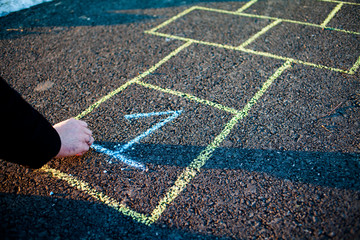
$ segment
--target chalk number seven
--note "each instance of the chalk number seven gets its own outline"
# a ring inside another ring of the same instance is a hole
[[[151,134],[176,118],[182,113],[182,109],[178,111],[157,112],[149,113],[142,113],[127,115],[123,116],[128,120],[133,120],[155,116],[164,116],[168,115],[168,117],[162,120],[145,131],[127,143],[123,145],[119,144],[115,147],[115,150],[111,150],[100,145],[95,143],[91,146],[94,150],[98,152],[103,153],[113,158],[130,166],[143,170],[147,170],[145,165],[128,157],[124,155],[124,152],[145,137]],[[113,163],[110,160],[109,163]]]

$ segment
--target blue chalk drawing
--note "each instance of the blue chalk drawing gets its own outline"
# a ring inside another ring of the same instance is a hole
[[[167,115],[172,114],[172,115],[165,119],[164,119],[146,131],[124,145],[122,147],[119,143],[117,146],[121,152],[125,151],[126,150],[132,146],[133,144],[137,143],[143,138],[149,135],[155,131],[159,129],[169,122],[173,120],[179,116],[181,114],[182,110],[178,111],[158,112],[148,113],[144,113],[128,115],[123,116],[128,120],[156,116]]]
[[[111,150],[104,147],[98,144],[94,144],[91,146],[95,151],[106,154],[114,159],[118,160],[132,167],[137,168],[141,170],[146,171],[147,169],[145,165],[134,160],[124,155],[124,152],[135,144],[140,142],[141,139],[148,136],[176,118],[182,113],[182,109],[178,111],[157,112],[147,113],[140,113],[128,115],[123,116],[130,121],[130,120],[150,117],[157,116],[170,115],[169,117],[162,120],[138,136],[131,140],[127,143],[123,145],[119,144],[115,146],[115,150]],[[109,163],[113,163],[110,160]]]
[[[96,144],[92,144],[92,146],[91,146],[95,151],[106,154],[107,155],[124,163],[129,166],[145,171],[147,170],[145,165],[129,158],[125,156],[118,151],[111,150],[104,147],[100,145]],[[112,163],[112,161],[107,161],[110,163]]]

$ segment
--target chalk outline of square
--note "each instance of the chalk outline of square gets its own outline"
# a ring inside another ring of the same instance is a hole
[[[183,171],[178,177],[172,187],[168,188],[164,196],[150,214],[145,214],[139,213],[120,203],[116,200],[110,197],[90,186],[90,184],[84,181],[77,179],[70,175],[51,168],[45,165],[41,170],[50,173],[55,177],[65,181],[71,186],[86,193],[110,207],[123,214],[131,217],[135,220],[144,224],[149,225],[157,221],[162,214],[173,201],[186,187],[189,182],[196,176],[200,169],[206,162],[210,158],[212,154],[220,145],[238,122],[239,121],[247,116],[252,106],[256,104],[258,99],[263,95],[270,86],[272,82],[276,80],[282,73],[282,72],[291,67],[291,61],[286,61],[282,66],[275,71],[273,75],[265,81],[262,87],[253,97],[241,111],[231,112],[225,109],[221,109],[234,115],[231,120],[226,123],[222,131],[214,139]],[[133,84],[138,84],[146,88],[154,88],[160,91],[167,90],[165,89],[160,89],[156,86],[138,81],[139,82],[134,81],[129,84],[125,84],[120,87],[122,91],[129,86]],[[209,105],[205,100],[204,104]],[[190,98],[190,100],[199,101]],[[182,97],[186,97],[186,93]]]
[[[133,91],[128,87],[136,85],[140,88],[142,88],[151,90],[156,93],[162,92],[171,96],[177,97],[179,99],[184,98],[189,102],[185,105],[188,106],[191,104],[194,104],[194,102],[203,107],[212,108],[226,113],[229,118],[234,115],[239,113],[240,111],[229,107],[196,97],[192,95],[178,91],[160,87],[155,85],[140,81],[139,81],[123,89],[121,92],[127,91],[127,93]],[[161,116],[155,113],[174,112],[190,112],[185,110],[179,105],[180,108],[169,110],[161,110],[157,111],[152,110],[154,114],[152,115],[148,112],[144,113],[140,112],[129,115],[142,115],[157,116]],[[131,142],[135,138],[152,128],[155,124],[149,126],[145,131],[138,133],[134,135],[130,135],[126,136],[130,139],[124,140],[126,142]],[[133,105],[130,107],[134,108],[134,106],[151,106],[151,104],[140,103],[140,105]],[[129,120],[127,113],[124,113],[124,118]],[[164,99],[164,103],[172,102],[170,100]],[[181,117],[180,113],[177,117],[170,121],[171,122],[176,119]],[[215,135],[207,135],[211,138],[217,135],[215,132]],[[146,96],[145,92],[145,99],[151,99],[151,97]],[[135,97],[126,98],[131,102],[132,98],[137,98]],[[172,115],[170,114],[160,114],[163,115]],[[160,121],[164,121],[166,118],[164,118]],[[128,149],[124,154],[127,154]],[[138,119],[136,116],[134,119]],[[157,128],[158,131],[161,128]],[[205,146],[209,145],[205,143]],[[151,133],[156,133],[155,131]],[[146,136],[150,136],[150,134]],[[212,141],[210,138],[210,142]],[[186,109],[187,107],[183,108]]]
[[[79,119],[90,113],[100,105],[133,84],[137,84],[143,87],[161,91],[193,101],[216,108],[235,115],[241,113],[234,109],[199,98],[195,96],[177,91],[162,88],[151,84],[145,83],[140,80],[153,72],[170,58],[175,56],[183,49],[191,45],[191,43],[185,43],[165,57],[147,71],[134,78],[103,97],[77,116],[74,118]],[[151,212],[150,216],[143,214],[137,212],[120,203],[116,200],[110,197],[90,186],[90,184],[84,181],[78,179],[70,175],[49,167],[46,165],[39,170],[50,173],[54,177],[67,182],[71,186],[86,193],[96,199],[119,212],[134,219],[139,222],[149,225],[155,222],[160,216],[164,209],[160,213],[155,215]],[[180,175],[189,175],[190,172],[196,175],[196,172],[186,170]],[[170,202],[163,204],[158,204],[166,207],[172,200]]]
[[[251,0],[247,3],[249,3],[249,6],[243,6],[245,7],[244,10],[241,8],[237,11],[240,11],[238,12],[246,10],[259,1],[257,0]],[[323,2],[331,3],[335,4],[340,2],[337,1],[331,0],[314,0],[312,1]],[[330,14],[328,14],[328,18],[327,16],[326,21],[324,21],[322,25],[326,26],[325,22],[328,20]],[[341,2],[341,5],[345,4],[345,2]],[[354,4],[350,2],[350,3],[347,4]],[[302,21],[300,20],[294,20],[297,21]],[[330,17],[330,21],[331,19],[333,17]],[[336,13],[338,10],[335,12]]]
[[[248,113],[270,86],[286,69],[290,68],[292,63],[300,63],[293,59],[282,59],[286,62],[279,68],[278,68],[270,78],[266,80],[262,87],[245,106],[241,111],[236,110],[198,98],[195,96],[168,89],[164,89],[160,87],[142,82],[140,80],[156,70],[160,66],[168,60],[192,44],[201,42],[190,39],[178,39],[187,41],[183,45],[178,48],[165,57],[147,71],[132,79],[113,91],[103,97],[74,118],[79,119],[91,112],[100,105],[132,84],[138,84],[146,87],[155,89],[160,91],[164,91],[177,96],[183,97],[208,105],[233,113],[235,116],[225,125],[223,130],[220,134],[216,136],[214,141],[207,146],[205,150],[201,152],[197,158],[193,160],[191,164],[182,172],[172,187],[168,189],[164,198],[160,200],[158,205],[149,216],[137,212],[123,205],[114,199],[111,198],[93,188],[86,182],[77,179],[67,174],[55,169],[50,168],[46,165],[39,170],[47,172],[60,179],[68,182],[69,185],[80,190],[97,199],[108,206],[125,215],[130,217],[139,222],[149,225],[157,221],[168,206],[197,174],[200,169],[211,156],[213,151],[218,147],[231,131],[234,126],[242,119],[246,117]],[[198,7],[195,6],[179,14],[158,26],[166,25],[180,17]],[[208,43],[205,42],[205,45],[209,45],[238,50],[231,46],[221,46],[220,44]],[[357,68],[352,69],[348,71],[340,71],[346,73],[353,74]],[[296,22],[297,21],[287,20],[273,19],[280,21]],[[153,28],[151,34],[158,35]],[[334,2],[331,0],[319,0],[324,1]],[[337,31],[350,32],[338,29]],[[302,23],[305,25],[314,25],[312,24]],[[358,61],[360,65],[360,56]],[[234,12],[229,13],[234,15]],[[266,19],[270,18],[265,16]],[[251,1],[256,2],[257,0]],[[222,12],[223,10],[218,10]]]
[[[286,44],[281,41],[273,41],[277,44],[273,44],[278,48],[278,52],[277,50],[268,49],[263,52],[260,50],[256,50],[246,49],[254,52],[254,54],[259,53],[263,55],[274,56],[274,60],[277,56],[288,59],[294,59],[294,62],[304,63],[304,65],[309,65],[314,67],[323,68],[329,69],[334,71],[341,72],[340,70],[345,70],[344,73],[349,73],[355,71],[351,69],[353,69],[357,66],[360,59],[360,52],[358,56],[353,53],[354,49],[358,48],[349,48],[345,45],[346,46],[337,46],[331,45],[336,37],[344,37],[351,38],[351,35],[347,34],[349,36],[340,35],[336,35],[338,32],[327,35],[330,38],[326,39],[324,32],[319,29],[313,28],[306,28],[309,26],[300,25],[292,26],[294,31],[289,31],[290,24],[289,26],[283,26],[287,23],[280,25],[280,23],[275,31],[280,29],[280,31],[289,33],[293,33],[292,41],[302,46],[306,44],[306,50],[302,52],[296,53],[292,53],[290,48],[282,53],[287,57],[283,57],[275,54],[286,48]],[[330,68],[331,56],[337,53],[341,53],[341,51],[345,55],[351,55],[347,62],[351,64],[350,66],[341,68],[339,67],[341,59],[335,62],[334,66]],[[301,34],[301,32],[306,31],[311,31],[314,30],[314,35],[319,34],[319,39],[314,41],[302,39],[300,38],[306,34]],[[318,56],[322,52],[326,52],[332,50],[330,49],[334,49],[333,54],[329,54],[328,58],[324,58],[325,64],[315,63],[317,58],[313,56]],[[310,48],[318,46],[317,42],[325,42],[327,43],[325,47],[320,48],[320,50],[309,51],[308,47]],[[270,33],[270,36],[275,36],[279,37],[280,34]],[[305,59],[309,58],[312,62],[308,62],[304,60],[299,59]],[[255,41],[253,47],[259,46]],[[291,55],[300,58],[295,60]],[[263,42],[264,38],[259,41],[259,42]],[[343,41],[344,42],[348,43],[351,41]],[[252,40],[251,43],[254,43]],[[329,40],[329,42],[325,41]]]
[[[335,13],[337,13],[339,11],[341,12],[342,9],[340,9],[344,4],[339,3],[339,9],[334,9],[334,13],[335,12],[334,14],[332,17],[332,18],[327,19],[324,21],[324,24],[328,24],[331,23],[331,19],[332,21],[334,16],[335,16]],[[355,6],[360,7],[360,3],[357,4],[355,3],[351,5],[349,4],[346,5],[350,6]],[[342,21],[339,21],[337,22],[341,24]]]
[[[227,117],[232,118],[234,114],[234,112],[225,110],[226,107],[223,108],[225,109],[220,109],[213,105],[203,104],[202,103],[197,101],[198,104],[207,108],[212,107],[216,109],[221,110],[221,112],[223,112],[227,113]],[[136,85],[140,87],[141,88],[149,89],[155,92],[161,91],[166,93],[170,95],[172,95],[172,94],[165,90],[165,91],[155,88],[155,89],[149,84],[147,84],[142,82],[138,84],[136,84]],[[207,135],[210,136],[210,142],[209,140],[210,144],[218,134],[222,131],[221,127],[220,126],[216,134],[214,135]],[[125,91],[131,92],[132,90],[128,88],[127,88],[122,91],[122,92]],[[191,100],[192,99],[186,99],[191,103],[189,104],[193,104]],[[101,151],[97,153],[103,154],[105,152],[101,152]],[[177,96],[176,97],[180,98],[183,96]],[[184,111],[182,110],[173,110],[176,111]],[[223,116],[220,113],[219,117]],[[136,164],[141,165],[140,163],[136,163]],[[191,159],[191,163],[193,160],[194,159]],[[148,129],[144,131],[145,133]],[[161,195],[157,197],[162,197]],[[144,169],[139,169],[142,170],[146,170]],[[135,85],[135,84],[131,85],[131,86]],[[209,145],[209,143],[205,145]],[[138,168],[138,169],[140,168],[136,167],[134,168]],[[164,101],[167,102],[168,100]],[[198,117],[199,116],[195,117],[198,118]]]
[[[266,16],[262,15],[257,15],[234,11],[230,11],[204,7],[198,6],[194,6],[188,9],[187,9],[182,12],[159,25],[149,30],[145,31],[145,33],[167,38],[180,40],[184,41],[189,42],[218,47],[228,49],[240,51],[248,53],[272,58],[310,66],[318,68],[325,69],[350,74],[354,74],[359,67],[360,63],[360,55],[357,59],[351,68],[347,70],[336,68],[292,58],[278,55],[266,52],[257,51],[245,48],[247,46],[253,42],[259,37],[265,33],[269,30],[282,22],[286,22],[320,28],[327,30],[331,30],[345,33],[350,34],[360,35],[360,32],[347,31],[345,30],[327,27],[325,22],[332,20],[328,17],[322,25],[292,20]],[[234,46],[198,40],[190,38],[182,37],[170,34],[157,32],[162,28],[193,11],[198,10],[222,13],[225,14],[236,15],[244,17],[274,20],[274,21],[252,36],[242,44],[238,46]],[[334,16],[339,9],[334,9],[329,15]]]

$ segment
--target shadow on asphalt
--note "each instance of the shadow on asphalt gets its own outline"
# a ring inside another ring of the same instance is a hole
[[[160,226],[156,225],[147,226],[136,222],[113,209],[103,204],[92,202],[64,199],[60,196],[59,198],[38,196],[32,196],[0,193],[0,233],[3,240],[10,239],[170,239],[218,239],[211,236],[192,233]]]
[[[282,179],[334,188],[345,189],[360,191],[360,161],[360,154],[356,153],[326,152],[281,151],[277,150],[248,149],[232,148],[218,148],[204,166],[204,168],[215,169],[240,169],[268,174]],[[185,167],[193,161],[205,147],[189,146],[160,145],[136,144],[131,151],[123,153],[127,156],[140,162],[158,165],[171,165]],[[100,142],[99,144],[111,149],[119,143],[106,143]]]
[[[199,234],[156,224],[149,226],[141,224],[105,205],[97,202],[65,199],[67,194],[55,194],[51,197],[20,195],[16,194],[0,193],[0,235],[7,239],[179,239],[219,239],[213,236]],[[207,162],[203,168],[216,169],[240,169],[265,173],[282,179],[331,187],[346,189],[360,190],[360,184],[358,180],[360,176],[359,154],[320,152],[303,152],[251,149],[218,148]],[[146,164],[167,165],[186,167],[205,147],[164,145],[134,144],[132,150],[123,154]],[[96,142],[112,150],[117,143]]]
[[[38,34],[41,32],[33,32],[28,29],[40,27],[66,27],[83,26],[112,25],[132,23],[154,19],[159,17],[155,16],[142,14],[135,14],[120,12],[123,10],[132,10],[156,8],[174,7],[195,4],[202,2],[223,2],[218,0],[171,0],[153,1],[137,0],[133,1],[123,0],[109,0],[105,1],[91,0],[56,0],[51,2],[47,2],[16,12],[10,14],[0,18],[0,39],[8,39],[15,38],[30,34]],[[20,29],[23,31],[12,31],[16,29]],[[248,0],[236,0],[242,2]]]

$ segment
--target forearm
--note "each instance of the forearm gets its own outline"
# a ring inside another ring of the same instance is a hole
[[[39,168],[55,156],[56,156],[60,149],[61,143],[59,135],[49,122],[37,111],[29,104],[0,77],[0,107],[1,111],[0,118],[0,158],[9,161],[34,168]]]

